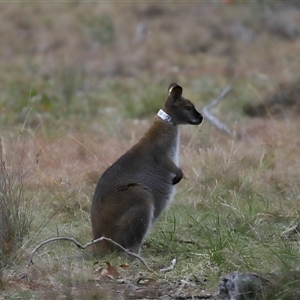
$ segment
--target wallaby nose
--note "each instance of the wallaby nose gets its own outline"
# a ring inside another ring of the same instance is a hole
[[[196,125],[197,125],[201,124],[203,120],[203,117],[199,112],[194,121],[195,126]]]

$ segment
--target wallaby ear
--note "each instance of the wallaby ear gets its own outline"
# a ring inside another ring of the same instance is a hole
[[[182,92],[182,87],[180,86],[176,83],[173,83],[169,86],[168,91],[168,96],[175,100],[176,100],[180,98],[181,98]]]

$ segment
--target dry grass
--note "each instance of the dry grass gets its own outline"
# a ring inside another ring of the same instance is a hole
[[[131,295],[142,298],[164,295],[200,295],[202,290],[215,291],[220,276],[233,271],[278,272],[299,271],[299,233],[281,236],[283,231],[299,223],[299,132],[300,128],[297,116],[288,113],[280,119],[270,115],[266,118],[249,118],[243,114],[243,107],[250,103],[259,103],[276,91],[280,83],[296,82],[300,78],[298,57],[300,42],[298,36],[286,38],[267,22],[269,12],[279,20],[289,19],[296,26],[300,16],[300,11],[288,5],[279,11],[276,4],[224,6],[219,3],[86,3],[75,1],[71,3],[0,3],[1,24],[0,29],[0,85],[1,89],[0,112],[0,133],[4,140],[5,160],[15,170],[26,170],[22,192],[31,200],[33,220],[27,233],[17,251],[18,259],[4,269],[2,283],[3,294],[8,298],[64,298],[125,299]],[[175,270],[167,274],[148,273],[136,262],[128,262],[124,257],[110,256],[100,260],[78,258],[82,253],[69,243],[53,243],[42,248],[29,269],[24,268],[28,254],[39,242],[56,235],[66,235],[77,239],[84,243],[91,239],[90,202],[99,175],[125,151],[136,142],[151,123],[154,113],[163,101],[165,89],[171,81],[177,81],[184,87],[185,95],[200,108],[218,94],[222,87],[233,81],[233,92],[212,112],[245,139],[234,140],[224,136],[206,121],[198,128],[182,127],[181,162],[185,177],[178,186],[175,201],[152,231],[141,254],[155,270],[167,266],[174,257],[178,260]],[[128,263],[128,268],[117,267],[125,283],[102,277],[99,268],[106,268],[105,261],[111,261],[115,267]],[[284,300],[284,289],[297,290],[297,275],[293,285],[283,280],[276,293]]]

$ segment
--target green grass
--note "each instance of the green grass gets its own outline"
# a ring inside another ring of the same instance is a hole
[[[168,266],[173,258],[178,259],[175,269],[165,275],[147,274],[160,282],[166,279],[171,281],[177,278],[184,278],[197,282],[204,282],[202,288],[209,290],[216,290],[220,275],[225,275],[233,271],[250,271],[265,274],[272,272],[278,274],[280,287],[276,290],[278,295],[291,293],[290,289],[297,291],[297,274],[295,278],[296,283],[284,281],[280,275],[293,270],[298,272],[299,258],[299,234],[288,237],[280,235],[288,228],[299,222],[299,210],[297,206],[299,188],[297,179],[293,177],[293,166],[286,162],[287,169],[278,168],[278,157],[288,157],[281,145],[269,149],[254,142],[246,144],[238,141],[222,141],[222,137],[205,136],[211,129],[203,127],[202,132],[185,128],[182,135],[185,146],[182,150],[182,163],[186,177],[178,186],[175,200],[152,230],[141,253],[151,267],[157,270],[162,267]],[[34,177],[22,187],[27,196],[33,198],[35,204],[31,210],[33,217],[30,231],[26,235],[19,249],[29,251],[45,239],[56,236],[69,236],[77,239],[84,244],[91,239],[91,231],[89,217],[90,203],[96,180],[89,180],[90,171],[100,172],[93,164],[97,161],[90,153],[98,153],[99,149],[98,141],[91,135],[85,138],[84,146],[89,151],[84,155],[76,150],[77,142],[65,135],[50,142],[43,143],[43,151],[40,152],[40,144],[36,141],[48,139],[40,127],[32,136],[15,132],[15,136],[19,135],[23,141],[20,147],[24,156],[25,150],[32,154],[25,156],[24,161],[27,169]],[[32,283],[37,282],[45,288],[54,277],[54,285],[71,285],[75,287],[79,284],[87,285],[97,274],[93,259],[79,260],[71,257],[83,254],[74,244],[66,242],[56,242],[43,247],[35,257],[33,271],[44,275],[39,280],[32,272],[29,277]],[[110,261],[115,267],[127,261],[124,257],[113,255],[98,260],[95,265],[105,267],[105,261]],[[26,256],[21,257],[21,261],[3,269],[5,275],[13,269],[20,273],[25,266]],[[128,261],[130,268],[121,274],[127,279],[138,271],[146,272],[142,267]],[[6,156],[13,158],[14,153],[9,135],[12,131],[3,131],[5,134]],[[114,160],[114,154],[107,152],[107,159]],[[4,276],[4,290],[10,291]],[[38,164],[35,161],[36,153],[40,153]],[[67,288],[56,293],[68,293]],[[108,140],[108,136],[103,135],[102,140]]]
[[[33,212],[32,203],[34,196],[27,192],[24,188],[26,181],[25,177],[27,172],[23,165],[22,159],[18,161],[18,166],[11,165],[9,162],[5,162],[1,156],[0,161],[0,262],[0,288],[3,288],[3,273],[6,268],[10,268],[15,264],[22,262],[22,248],[27,237],[30,231],[33,217]],[[3,150],[1,142],[1,155]]]
[[[281,234],[287,229],[299,223],[299,117],[253,119],[244,115],[243,108],[249,104],[261,102],[283,82],[292,82],[299,78],[299,58],[292,53],[299,53],[299,40],[287,41],[267,32],[260,32],[262,7],[252,4],[246,7],[206,3],[182,4],[120,3],[116,5],[102,3],[92,4],[76,2],[50,6],[45,3],[1,5],[0,14],[2,18],[0,52],[3,57],[0,70],[0,133],[4,143],[4,160],[17,175],[7,191],[10,200],[17,194],[17,213],[9,213],[9,222],[12,226],[13,248],[6,263],[2,267],[2,291],[7,299],[35,297],[49,299],[57,297],[107,299],[114,297],[118,288],[124,289],[124,285],[107,278],[100,278],[99,268],[106,268],[105,260],[117,267],[126,283],[126,287],[137,284],[141,275],[163,287],[166,282],[178,288],[182,279],[193,282],[190,293],[199,296],[201,290],[216,291],[220,277],[234,271],[276,274],[274,287],[265,299],[299,299],[299,233]],[[78,258],[84,252],[69,242],[55,242],[44,246],[34,257],[34,265],[25,269],[29,252],[42,241],[55,236],[67,236],[76,238],[83,244],[91,240],[90,205],[97,180],[107,167],[140,138],[164,102],[168,85],[174,81],[183,86],[185,96],[194,102],[199,109],[217,96],[223,87],[231,82],[233,91],[211,112],[242,136],[244,140],[234,140],[223,135],[205,120],[199,128],[183,127],[181,131],[181,164],[185,177],[178,185],[175,199],[148,236],[141,255],[156,272],[148,273],[138,261],[132,262],[123,256],[112,255],[99,259],[87,257],[83,260]],[[237,35],[232,38],[232,18],[254,31],[256,39],[251,43],[243,42]],[[147,27],[144,43],[135,44],[135,28],[141,20]],[[174,257],[178,262],[172,272],[161,274],[158,270],[169,265]],[[5,202],[0,217],[5,217],[10,206]],[[228,67],[234,57],[232,74],[228,74]],[[129,267],[124,269],[118,266],[128,262]],[[276,15],[278,10],[268,7]]]
[[[178,186],[175,201],[152,230],[142,251],[142,255],[150,265],[157,269],[168,265],[173,258],[177,258],[177,264],[174,270],[166,276],[170,279],[181,278],[205,282],[204,289],[215,290],[220,276],[234,271],[284,274],[292,270],[296,270],[299,263],[299,241],[297,233],[292,240],[280,235],[284,230],[299,222],[299,209],[297,208],[298,182],[292,177],[291,166],[287,169],[276,169],[278,157],[287,156],[280,146],[269,149],[254,143],[246,145],[242,142],[216,140],[219,146],[213,146],[214,136],[203,137],[205,144],[201,143],[205,128],[201,132],[185,129],[182,138],[187,145],[182,152],[185,173],[188,178],[183,180]],[[67,236],[74,237],[83,243],[88,242],[90,238],[89,206],[96,181],[84,180],[94,166],[95,159],[88,153],[84,155],[73,151],[77,143],[64,137],[47,145],[39,159],[38,167],[29,161],[29,170],[37,176],[26,188],[26,194],[35,195],[36,205],[32,212],[34,216],[31,230],[24,242],[23,248],[29,250],[45,239],[55,236]],[[93,260],[74,262],[63,257],[83,254],[74,245],[67,243],[54,243],[41,249],[34,259],[36,272],[44,272],[42,284],[46,285],[50,278],[54,276],[56,284],[65,284],[64,280],[86,284],[94,277]],[[34,135],[21,135],[30,144],[31,152],[36,153],[39,148],[32,147],[32,142],[40,136],[44,139],[43,132],[40,128]],[[123,257],[112,256],[101,259],[97,264],[105,266],[104,261],[108,261],[117,266],[125,261]],[[290,282],[282,282],[282,287],[278,288],[278,294],[285,294],[284,289],[294,285]],[[85,143],[85,147],[93,152],[100,147],[93,142]],[[127,277],[132,272],[136,271],[135,265],[130,263],[130,268],[123,276]],[[162,280],[165,276],[159,276],[155,275],[156,280]],[[73,164],[75,159],[76,163],[69,170],[69,164]],[[54,163],[56,164],[49,169],[45,167]],[[77,167],[81,173],[75,176]],[[81,270],[78,274],[73,270],[78,268]],[[197,145],[200,141],[200,150],[192,141]],[[83,162],[89,166],[79,166]],[[60,165],[65,166],[63,173]],[[38,280],[32,275],[32,281]],[[72,147],[65,147],[71,142]],[[10,148],[6,148],[11,156]]]

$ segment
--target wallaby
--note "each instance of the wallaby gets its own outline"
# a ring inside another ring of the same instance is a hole
[[[203,119],[202,115],[198,112],[190,101],[182,97],[182,87],[174,83],[169,86],[166,100],[163,110],[159,111],[152,125],[140,140],[103,173],[98,183],[92,200],[91,215],[93,239],[104,237],[110,238],[132,252],[139,254],[143,240],[156,220],[172,200],[176,184],[182,179],[183,173],[178,164],[179,142],[178,125],[183,124],[199,125]],[[101,253],[111,252],[119,249],[107,240],[95,244],[96,252]]]

